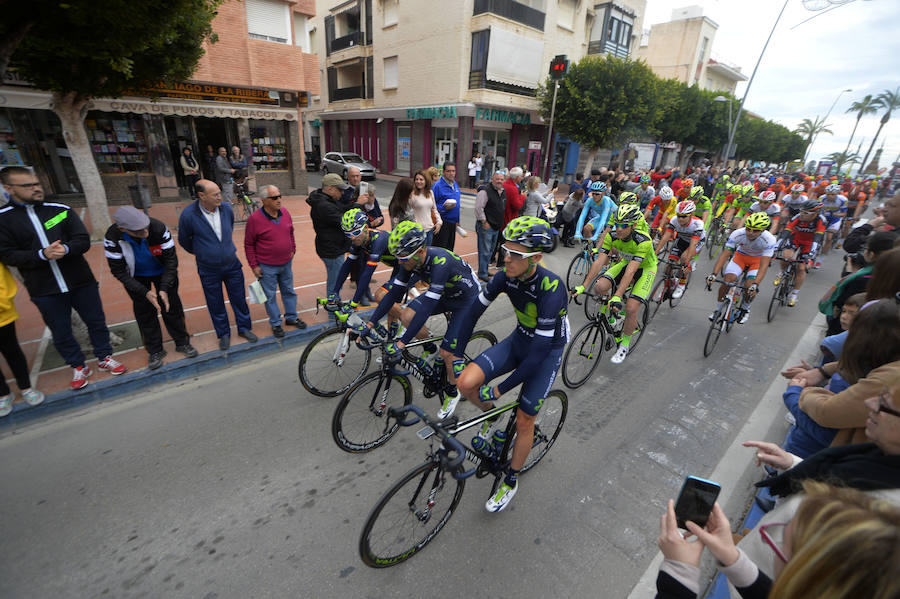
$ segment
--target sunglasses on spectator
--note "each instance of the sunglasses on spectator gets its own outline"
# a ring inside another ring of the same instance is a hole
[[[361,227],[357,229],[352,231],[345,231],[344,233],[346,237],[350,238],[354,238],[362,233],[365,227]]]
[[[787,563],[788,559],[785,555],[783,549],[783,536],[787,523],[769,523],[759,527],[760,534],[763,540],[773,551],[782,562]]]
[[[537,255],[542,252],[524,252],[518,251],[510,248],[505,244],[501,244],[502,249],[515,258],[523,259]]]
[[[21,187],[28,188],[33,188],[40,187],[42,183],[38,182],[31,182],[29,183],[18,184],[14,183],[9,183],[8,185]]]
[[[268,196],[267,195],[267,199],[277,200],[282,198],[282,195],[278,194],[280,195]]]
[[[892,415],[896,417],[900,417],[900,411],[894,409],[888,405],[886,398],[892,398],[892,395],[888,389],[884,389],[878,396],[878,413],[886,413]]]

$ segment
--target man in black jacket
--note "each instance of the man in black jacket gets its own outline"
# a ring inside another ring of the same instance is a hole
[[[160,311],[167,329],[175,343],[175,349],[189,357],[195,357],[198,351],[190,345],[190,337],[186,329],[183,307],[178,294],[178,261],[174,241],[166,225],[131,206],[122,206],[113,215],[114,224],[106,231],[104,242],[105,253],[111,272],[124,286],[132,300],[136,320],[149,356],[148,369],[154,370],[160,367],[166,354],[164,349],[161,328],[156,315]]]
[[[72,331],[71,312],[74,308],[87,326],[93,351],[99,361],[98,368],[115,375],[124,374],[126,367],[111,357],[112,351],[97,282],[83,255],[90,249],[90,237],[82,221],[70,207],[63,204],[44,202],[44,192],[36,175],[29,168],[14,166],[0,170],[0,180],[10,197],[10,203],[0,210],[0,262],[18,268],[32,301],[38,308],[53,337],[54,346],[73,371],[72,389],[85,388],[92,373],[85,363],[85,357]]]
[[[488,269],[491,258],[504,222],[505,201],[504,176],[503,172],[495,172],[492,176],[489,184],[482,187],[477,193],[475,204],[476,230],[478,242],[478,279],[487,282],[490,274]]]
[[[343,191],[349,186],[336,174],[326,174],[322,180],[322,187],[312,192],[306,200],[311,207],[310,214],[316,235],[315,240],[316,252],[325,265],[327,276],[327,290],[333,289],[339,272],[344,260],[344,254],[349,250],[350,242],[341,228],[341,219],[344,212],[355,204],[347,205],[342,202]]]

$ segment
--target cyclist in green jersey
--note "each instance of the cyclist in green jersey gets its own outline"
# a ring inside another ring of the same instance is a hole
[[[632,192],[622,192],[619,197],[618,202],[619,206],[626,205],[624,204],[640,205],[640,201],[637,195]],[[634,225],[636,230],[650,236],[650,226],[642,216]],[[615,223],[616,211],[610,214],[608,225],[612,231],[615,227]]]
[[[612,364],[621,364],[628,354],[632,337],[637,325],[637,319],[641,304],[647,305],[657,268],[657,259],[652,240],[649,235],[638,231],[636,225],[642,218],[639,205],[623,204],[618,209],[615,220],[616,227],[615,239],[609,235],[599,250],[598,258],[592,266],[589,278],[595,270],[599,272],[609,261],[609,252],[615,248],[622,258],[616,263],[611,265],[597,282],[592,292],[602,295],[615,287],[614,294],[609,303],[610,310],[618,312],[625,308],[626,314],[621,344],[611,359]],[[572,290],[575,295],[586,292],[583,284]],[[624,307],[622,297],[631,286],[631,293]]]
[[[704,226],[707,230],[709,227],[710,217],[712,210],[712,204],[709,198],[703,195],[703,188],[698,185],[691,188],[688,198],[695,203],[696,207],[695,215],[704,221]]]

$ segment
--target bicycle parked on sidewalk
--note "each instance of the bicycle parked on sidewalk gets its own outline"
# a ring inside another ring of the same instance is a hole
[[[794,284],[799,264],[809,261],[805,259],[787,259],[782,257],[780,253],[775,258],[787,264],[784,271],[776,275],[774,282],[776,287],[768,306],[767,315],[767,321],[771,322],[774,318],[779,308],[788,303],[790,295],[794,288]]]
[[[358,344],[367,353],[374,349],[381,349],[380,368],[360,379],[349,388],[335,408],[332,420],[332,436],[338,447],[347,452],[356,453],[366,452],[381,446],[395,434],[399,427],[397,423],[391,426],[386,413],[388,408],[409,405],[412,401],[412,387],[410,376],[423,383],[423,397],[428,398],[436,396],[443,390],[447,383],[446,369],[436,353],[416,355],[426,344],[439,344],[443,336],[425,339],[411,341],[402,351],[400,364],[391,364],[386,353],[386,346],[393,340],[388,338],[375,341],[360,340]],[[489,331],[481,330],[472,333],[463,357],[467,363],[482,352],[497,343],[497,337]]]
[[[722,309],[715,312],[706,337],[703,350],[704,357],[708,357],[712,352],[723,330],[729,333],[735,322],[739,322],[746,312],[741,308],[743,292],[750,288],[742,284],[747,280],[743,275],[738,281],[730,282],[720,279],[713,281],[707,281],[706,287],[707,291],[711,291],[713,282],[722,283],[728,287]]]
[[[236,222],[246,222],[250,215],[254,212],[259,209],[259,202],[248,193],[247,186],[247,179],[233,182],[234,199],[232,201],[232,205]]]
[[[359,541],[359,550],[363,563],[374,568],[386,568],[402,563],[423,549],[446,525],[460,501],[468,478],[494,476],[490,493],[492,497],[502,482],[510,463],[515,439],[517,407],[521,398],[521,389],[518,399],[461,422],[454,416],[439,422],[433,420],[414,404],[398,408],[388,408],[387,419],[396,419],[396,426],[410,426],[422,421],[427,425],[416,433],[423,440],[432,439],[425,462],[408,472],[389,488],[374,506],[365,523]],[[532,449],[519,475],[528,472],[544,457],[557,440],[566,418],[568,403],[567,395],[562,390],[553,390],[548,393],[536,418]],[[509,412],[505,441],[499,448],[490,447],[489,453],[480,451],[455,439],[458,434]],[[475,465],[464,471],[463,464],[467,460]],[[404,419],[411,412],[412,418]],[[435,449],[435,441],[441,444]]]

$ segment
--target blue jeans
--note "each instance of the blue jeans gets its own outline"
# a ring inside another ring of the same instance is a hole
[[[32,301],[39,310],[45,323],[51,332],[54,345],[61,356],[70,367],[85,366],[85,357],[78,342],[75,338],[72,329],[71,312],[73,308],[81,317],[87,327],[94,355],[101,360],[113,354],[97,282],[73,289],[68,292],[44,296],[31,297]]]
[[[280,266],[271,266],[260,263],[259,266],[262,271],[260,282],[267,298],[265,305],[271,327],[281,326],[282,321],[276,298],[276,290],[280,289],[281,293],[285,319],[290,320],[297,320],[297,296],[293,288],[293,277],[291,260]]]
[[[327,279],[326,294],[330,293],[336,283],[340,269],[346,258],[342,255],[334,258],[319,258],[325,263]]]
[[[426,241],[425,245],[429,247],[432,245],[433,241],[434,233],[434,229],[432,229],[426,232]]]
[[[245,294],[244,278],[240,261],[235,257],[230,266],[209,269],[198,266],[198,272],[208,309],[217,337],[221,338],[230,334],[230,325],[225,304],[222,286],[224,285],[234,314],[238,333],[253,329]]]
[[[488,268],[495,246],[499,233],[497,229],[485,229],[481,222],[476,222],[476,228],[478,252],[478,269],[477,273],[480,278],[488,276]]]

